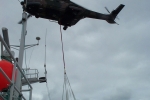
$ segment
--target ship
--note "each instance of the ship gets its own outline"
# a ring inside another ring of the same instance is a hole
[[[46,78],[47,73],[46,66],[46,61],[44,65],[45,71],[45,76],[43,77],[39,77],[39,73],[38,69],[23,68],[23,61],[25,50],[35,46],[39,45],[39,43],[40,37],[36,37],[36,40],[39,42],[35,44],[27,45],[25,43],[25,38],[27,31],[26,27],[27,25],[27,14],[28,13],[24,12],[22,14],[22,30],[21,34],[20,45],[10,45],[9,40],[8,29],[5,27],[2,28],[2,30],[3,36],[0,35],[1,49],[0,71],[0,100],[32,100],[32,94],[33,88],[31,84],[36,83],[47,83],[47,76]],[[69,98],[72,98],[74,100],[76,100],[75,96],[72,89],[68,78],[66,72],[65,68],[64,70],[64,82],[63,91],[63,95],[62,99],[65,100],[69,100]],[[16,59],[15,56],[14,58],[15,52],[10,49],[14,47],[14,50],[17,46],[19,49],[19,55]],[[28,97],[23,95],[23,92],[29,92],[29,93]],[[29,89],[24,89],[23,86],[27,86],[28,88]],[[51,100],[50,95],[49,93],[48,93],[49,97],[49,100]],[[48,84],[47,86],[48,91],[49,92]],[[45,45],[45,49],[46,51],[46,43]],[[45,51],[45,56],[46,56],[46,52]]]

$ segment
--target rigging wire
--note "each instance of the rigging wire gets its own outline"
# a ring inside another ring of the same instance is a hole
[[[34,50],[34,46],[33,48],[30,55],[28,66],[28,68],[31,60],[31,58],[32,54]]]
[[[45,74],[46,79],[47,77],[46,74],[47,76],[46,65],[46,38],[47,34],[47,30],[46,28],[45,40],[45,53],[44,62]]]
[[[26,48],[25,51],[25,60],[26,70],[25,68],[26,72],[26,76],[28,79],[28,75],[27,75],[29,72],[29,68],[28,70],[31,58],[34,48],[34,46],[30,55],[29,62],[28,66],[27,64],[26,57],[27,53],[26,55]],[[29,86],[28,87],[29,89]]]
[[[48,86],[47,77],[46,62],[46,38],[47,34],[47,30],[46,28],[45,41],[45,51],[44,64],[45,72],[46,84],[47,89],[48,93],[48,96],[49,100],[51,100],[50,94],[50,90]]]

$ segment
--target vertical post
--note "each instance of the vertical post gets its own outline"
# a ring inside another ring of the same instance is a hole
[[[3,43],[1,41],[1,56],[3,56]]]
[[[22,68],[23,60],[24,51],[25,47],[25,38],[26,32],[27,20],[26,22],[27,18],[27,14],[28,13],[24,12],[22,14],[22,31],[21,36],[20,47],[19,54],[18,63],[21,68]],[[16,86],[20,91],[20,93],[22,88],[21,77],[22,76],[20,72],[20,71],[18,71],[17,76],[16,82]],[[15,93],[15,94],[18,98],[19,94],[16,92]]]
[[[12,85],[10,89],[10,95],[9,100],[12,100],[12,98],[14,90],[14,85],[15,79],[14,81],[15,77],[16,67],[16,62],[15,62],[13,67],[12,78]]]
[[[6,43],[10,50],[9,38],[8,33],[8,29],[4,27],[2,28],[3,36],[3,37]]]
[[[32,100],[32,89],[30,89],[30,93],[29,100]]]

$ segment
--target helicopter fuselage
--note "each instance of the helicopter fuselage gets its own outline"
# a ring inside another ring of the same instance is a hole
[[[114,24],[115,22],[114,20],[118,14],[122,9],[125,6],[121,4],[120,5],[117,9],[113,11],[109,14],[103,14],[89,10],[69,0],[27,0],[26,4],[24,5],[27,5],[23,7],[25,11],[34,16],[37,18],[42,18],[52,20],[58,21],[58,24],[63,25],[64,25],[65,28],[64,29],[66,30],[68,26],[70,26],[69,27],[74,25],[80,20],[87,17],[87,18],[91,18],[105,20],[109,23]]]
[[[39,17],[47,19],[54,20],[59,22],[59,24],[65,25],[66,24],[69,26],[72,26],[68,24],[70,23],[67,24],[66,22],[73,19],[74,18],[75,18],[78,13],[84,10],[86,10],[82,7],[81,7],[74,3],[70,1],[69,3],[67,2],[66,2],[59,0],[27,0],[26,10],[29,14],[33,15],[37,18]],[[61,23],[60,20],[64,19],[62,18],[66,18],[64,20],[66,19],[66,21],[65,22],[61,21]]]

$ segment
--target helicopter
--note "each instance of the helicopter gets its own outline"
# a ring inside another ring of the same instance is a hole
[[[92,11],[85,8],[69,0],[25,0],[21,2],[22,8],[23,6],[23,11],[29,13],[27,19],[31,17],[31,16],[35,16],[37,18],[42,18],[51,20],[59,22],[57,23],[64,26],[63,29],[65,30],[69,27],[73,26],[74,25],[82,19],[87,18],[91,18],[95,19],[106,20],[108,23],[113,24],[118,24],[115,21],[116,18],[119,13],[124,7],[126,5],[121,4],[114,10],[111,12],[105,7],[109,14],[104,14]],[[20,24],[23,22],[21,21],[18,23]]]

